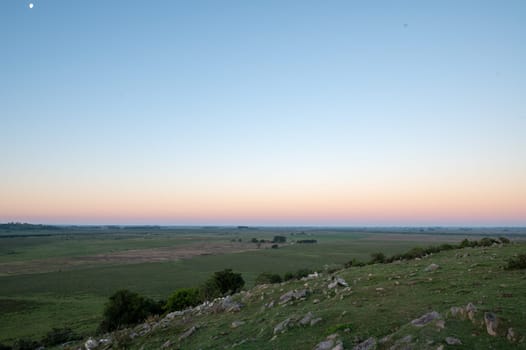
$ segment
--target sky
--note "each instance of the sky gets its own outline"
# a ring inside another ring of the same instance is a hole
[[[340,226],[439,225],[526,226],[526,1],[513,1],[401,1],[280,1],[42,0],[0,0],[0,222],[14,221],[62,224],[269,225],[331,225]]]

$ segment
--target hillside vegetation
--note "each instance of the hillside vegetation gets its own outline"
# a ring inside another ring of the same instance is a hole
[[[469,247],[429,254],[421,258],[347,268],[330,273],[322,272],[303,279],[274,284],[265,284],[182,311],[171,312],[163,317],[151,317],[144,323],[133,327],[72,343],[65,348],[110,349],[229,349],[434,349],[462,348],[471,349],[525,349],[526,323],[526,269],[515,265],[526,251],[526,244],[515,243],[482,247]]]

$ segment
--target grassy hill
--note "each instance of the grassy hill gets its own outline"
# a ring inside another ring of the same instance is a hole
[[[170,314],[162,318],[152,318],[139,326],[92,338],[100,343],[98,348],[165,349],[303,349],[352,349],[442,349],[455,348],[478,349],[526,349],[526,270],[504,270],[508,260],[526,252],[526,243],[459,249],[433,254],[422,259],[349,268],[330,273],[322,271],[319,277],[305,280],[257,286],[250,290],[239,293],[224,301],[216,300],[213,304]],[[489,334],[484,318],[496,318],[498,324],[493,335]],[[336,278],[341,278],[349,286],[341,285],[333,286]],[[70,346],[76,349],[81,342]]]

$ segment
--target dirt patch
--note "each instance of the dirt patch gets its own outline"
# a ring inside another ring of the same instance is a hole
[[[65,258],[56,258],[42,259],[18,262],[0,263],[0,276],[14,275],[58,271],[101,265],[110,265],[133,264],[153,262],[160,262],[175,261],[183,259],[189,259],[198,256],[223,254],[257,250],[256,245],[249,243],[227,242],[197,242],[195,243],[172,247],[130,250],[85,256]]]

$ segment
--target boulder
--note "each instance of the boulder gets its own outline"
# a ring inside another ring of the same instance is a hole
[[[193,326],[190,328],[182,334],[181,335],[179,338],[179,340],[182,340],[187,338],[192,335],[197,331],[197,327],[195,326]]]
[[[465,308],[465,311],[468,318],[473,322],[475,322],[475,317],[477,310],[477,309],[474,304],[470,303],[469,302]]]
[[[411,321],[411,325],[418,327],[422,327],[426,325],[432,321],[441,318],[441,316],[438,312],[434,311],[433,311],[421,316],[421,317]]]
[[[357,345],[352,349],[355,350],[372,350],[376,348],[376,342],[375,338],[371,337]]]
[[[86,350],[91,350],[96,349],[99,345],[99,343],[94,339],[90,337],[85,343],[84,346]]]
[[[231,323],[231,328],[237,328],[246,323],[244,321],[236,320]]]
[[[285,332],[291,321],[291,320],[292,319],[288,318],[283,321],[277,324],[274,328],[274,334],[283,333]]]
[[[448,345],[460,345],[463,343],[460,340],[460,339],[452,337],[446,337],[445,340]]]
[[[431,264],[424,269],[425,272],[430,272],[435,271],[441,267],[437,264],[433,263]]]
[[[315,346],[314,350],[330,350],[333,348],[334,344],[334,340],[326,340],[319,343]]]
[[[314,318],[314,314],[311,312],[309,312],[299,321],[300,325],[304,326],[309,325],[312,319]]]
[[[496,336],[497,334],[497,330],[499,321],[497,317],[494,313],[490,312],[485,312],[484,315],[484,320],[486,327],[487,333],[492,336]]]
[[[322,321],[322,318],[320,317],[316,318],[315,318],[310,321],[310,326],[313,326],[318,323]]]
[[[289,302],[290,301],[305,298],[308,296],[309,292],[306,288],[302,290],[294,290],[284,293],[286,294],[281,295],[279,304],[285,304]]]
[[[508,328],[507,332],[506,337],[510,342],[515,342],[517,340],[515,332],[513,329],[514,328]]]

